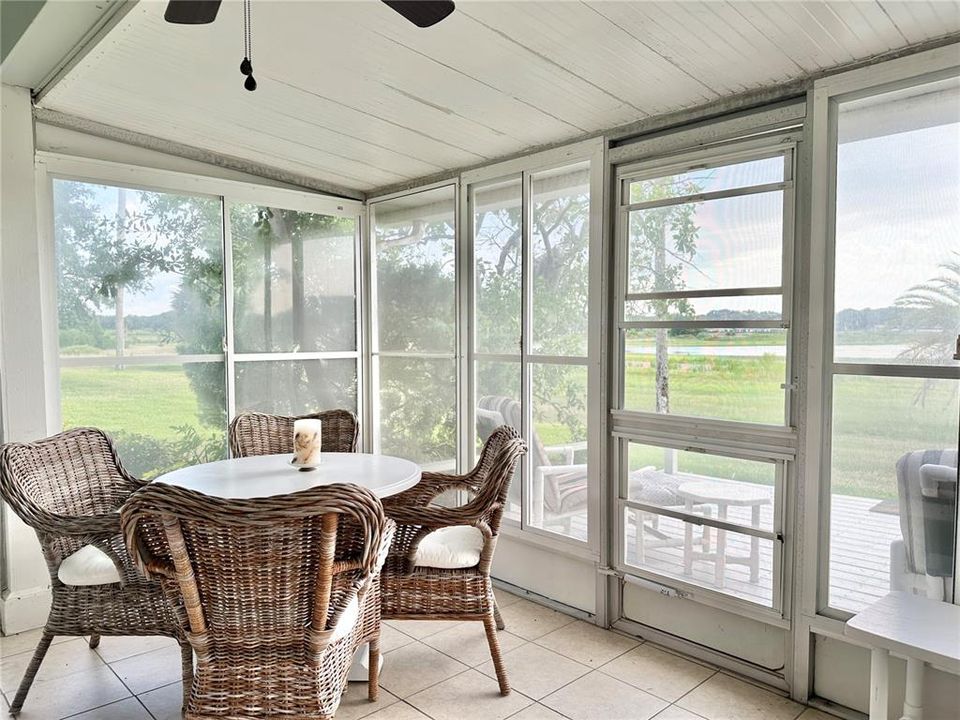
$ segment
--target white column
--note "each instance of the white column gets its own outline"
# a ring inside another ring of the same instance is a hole
[[[30,92],[24,88],[1,85],[2,118],[0,125],[0,180],[2,199],[0,207],[0,395],[4,441],[32,440],[48,435],[43,316],[48,304],[44,295],[50,284],[43,275],[43,250],[39,240],[35,180],[34,135]],[[0,600],[0,623],[5,635],[42,625],[49,610],[49,577],[34,531],[26,526],[4,504],[3,511],[4,591]]]

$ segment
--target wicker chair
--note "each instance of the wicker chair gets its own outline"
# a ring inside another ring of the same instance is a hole
[[[322,423],[321,447],[324,452],[358,452],[359,423],[355,414],[347,410],[336,409],[298,416],[287,416],[266,414],[257,412],[242,412],[235,417],[229,427],[229,443],[232,458],[293,452],[293,433],[294,421],[300,419],[320,419]]]
[[[125,471],[108,436],[98,429],[80,427],[34,443],[11,443],[0,447],[0,493],[17,515],[37,533],[50,574],[52,606],[40,640],[10,708],[11,715],[19,713],[54,636],[90,636],[90,648],[98,646],[100,636],[155,635],[174,637],[181,643],[184,685],[188,688],[192,674],[192,652],[158,583],[141,578],[125,549],[118,510],[128,496],[145,484]]]
[[[369,698],[376,701],[378,690],[380,619],[378,572],[387,554],[395,526],[385,515],[381,503],[369,490],[353,485],[334,484],[286,495],[248,500],[219,499],[186,489],[156,483],[135,493],[122,507],[122,522],[128,549],[143,574],[159,578],[166,594],[183,608],[177,615],[198,658],[185,712],[187,720],[264,717],[329,718],[337,711],[355,651],[361,644],[370,643]]]
[[[486,442],[477,465],[471,472],[462,476],[425,472],[416,487],[384,500],[384,509],[398,524],[396,536],[381,577],[383,618],[391,619],[442,620],[477,620],[483,622],[501,693],[507,695],[510,688],[501,657],[496,630],[503,627],[492,589],[490,570],[510,481],[519,458],[526,452],[526,445],[514,427],[502,426],[494,431]],[[472,496],[466,504],[453,508],[432,505],[431,501],[449,490],[464,490]],[[445,543],[459,544],[459,551],[450,552]]]

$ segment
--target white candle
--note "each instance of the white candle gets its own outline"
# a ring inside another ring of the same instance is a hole
[[[318,465],[321,460],[321,438],[322,422],[318,419],[297,419],[294,424],[294,460],[296,464],[306,466]]]

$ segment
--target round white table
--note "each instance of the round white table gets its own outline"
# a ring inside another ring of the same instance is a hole
[[[359,453],[338,453],[324,452],[319,466],[311,470],[301,470],[289,464],[293,454],[268,455],[229,459],[187,467],[159,476],[154,482],[181,487],[212,496],[228,499],[253,499],[293,493],[318,486],[339,483],[351,483],[367,488],[380,498],[385,498],[411,488],[420,481],[421,468],[414,463],[397,457]],[[366,681],[368,677],[369,649],[366,645],[358,650],[349,674],[350,681]]]
[[[288,494],[323,485],[338,483],[351,483],[367,488],[380,498],[385,498],[413,487],[420,480],[421,468],[413,462],[397,457],[359,453],[340,453],[324,452],[319,466],[312,470],[301,470],[289,464],[293,454],[265,455],[223,460],[187,467],[159,476],[155,482],[182,487],[224,499],[250,499]]]

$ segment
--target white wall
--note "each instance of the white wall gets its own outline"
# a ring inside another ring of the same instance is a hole
[[[31,440],[46,435],[47,398],[44,377],[44,329],[46,281],[38,236],[34,168],[34,141],[31,98],[27,89],[1,85],[2,113],[0,123],[0,182],[2,186],[0,212],[0,397],[3,403],[4,441]],[[0,624],[6,634],[38,626],[44,622],[49,608],[49,577],[34,534],[4,505],[5,590],[0,605]]]
[[[567,556],[502,533],[497,542],[497,549],[491,573],[493,577],[568,606],[592,615],[596,613],[596,566],[594,562]]]
[[[869,687],[870,653],[868,649],[854,645],[843,640],[816,634],[814,650],[815,667],[814,692],[817,696],[864,713],[869,711]],[[930,720],[951,720],[960,716],[960,678],[928,667],[924,679],[924,717]],[[888,720],[898,720],[901,716],[904,700],[906,664],[904,660],[891,657],[888,714]]]

